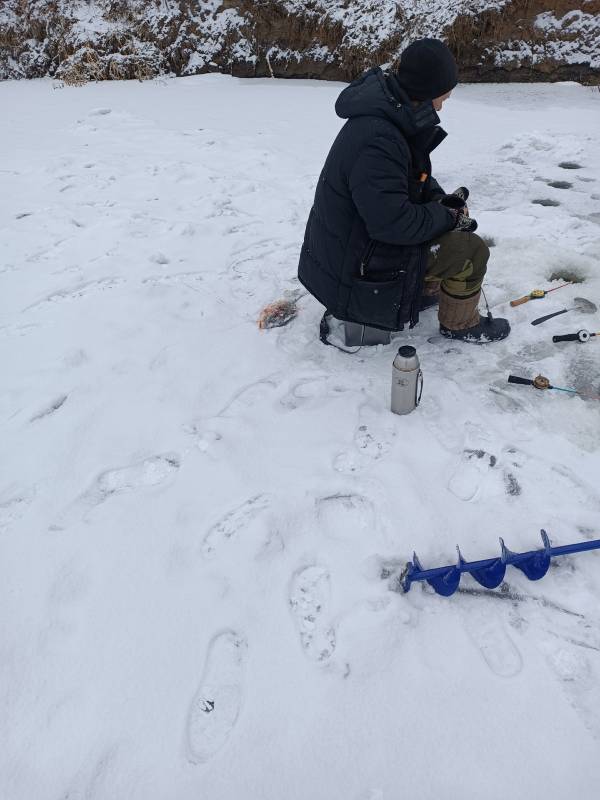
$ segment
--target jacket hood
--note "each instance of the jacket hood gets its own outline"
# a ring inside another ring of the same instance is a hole
[[[435,148],[447,134],[438,127],[440,120],[431,103],[422,105],[416,113],[407,94],[384,73],[381,68],[377,67],[366,72],[343,90],[336,101],[335,108],[336,114],[343,119],[365,116],[374,116],[387,119],[397,126],[408,139],[426,133]]]

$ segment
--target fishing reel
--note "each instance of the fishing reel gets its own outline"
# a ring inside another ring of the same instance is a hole
[[[549,389],[551,386],[549,379],[546,376],[538,375],[533,379],[532,384],[534,388],[541,390]]]
[[[585,329],[580,329],[577,333],[561,335],[555,335],[551,338],[553,342],[572,341],[577,341],[581,343],[587,343],[593,337],[595,337],[599,334],[590,332]]]

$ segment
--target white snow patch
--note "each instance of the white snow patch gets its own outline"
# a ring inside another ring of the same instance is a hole
[[[507,375],[548,375],[553,385],[599,391],[598,344],[552,343],[553,333],[600,329],[600,316],[569,313],[534,328],[533,318],[568,306],[576,295],[600,299],[600,161],[597,145],[598,93],[572,84],[458,86],[441,114],[449,136],[434,154],[434,173],[443,186],[470,186],[469,206],[483,236],[495,239],[485,288],[492,311],[513,325],[509,339],[480,348],[440,339],[435,311],[423,312],[419,325],[383,345],[348,356],[318,342],[319,303],[300,292],[295,268],[322,162],[342,123],[332,108],[342,84],[204,76],[167,81],[102,83],[54,92],[51,80],[0,83],[0,215],[0,361],[3,366],[0,400],[0,602],[3,630],[0,648],[0,795],[12,799],[87,797],[96,800],[366,798],[420,797],[481,795],[481,786],[501,787],[502,797],[594,798],[600,778],[600,556],[596,552],[560,559],[540,583],[531,583],[515,569],[507,570],[507,591],[488,595],[471,579],[449,600],[417,585],[405,596],[388,588],[415,548],[426,567],[454,562],[457,542],[469,560],[497,555],[500,535],[514,551],[539,547],[542,526],[557,545],[599,536],[600,405],[594,401],[507,383]],[[415,345],[426,377],[423,399],[415,413],[399,418],[389,412],[391,364],[399,343]],[[288,326],[260,331],[256,323],[261,308],[292,291],[299,313]],[[508,301],[574,274],[585,281],[512,309]]]

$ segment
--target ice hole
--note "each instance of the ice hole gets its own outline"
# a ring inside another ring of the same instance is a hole
[[[532,203],[540,205],[545,206],[555,207],[561,205],[558,201],[551,199],[546,198],[546,199],[541,198],[532,200]]]
[[[548,277],[548,281],[558,281],[578,283],[582,283],[586,280],[582,270],[570,267],[563,268],[555,269]]]
[[[547,185],[554,188],[561,189],[568,189],[572,188],[572,183],[565,181],[550,181]]]

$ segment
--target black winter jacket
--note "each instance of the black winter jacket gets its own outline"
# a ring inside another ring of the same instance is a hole
[[[307,225],[299,263],[298,276],[303,285],[337,318],[391,330],[401,329],[404,323],[416,324],[427,259],[426,243],[452,228],[456,220],[451,212],[436,201],[445,193],[431,175],[430,152],[446,137],[431,103],[424,103],[415,109],[393,76],[374,67],[343,90],[336,103],[336,113],[347,120],[333,143],[320,176]]]

